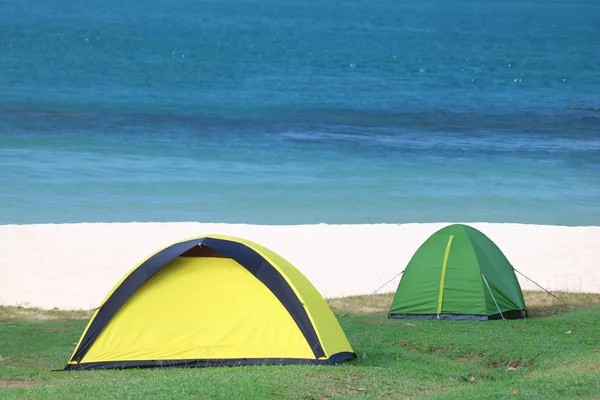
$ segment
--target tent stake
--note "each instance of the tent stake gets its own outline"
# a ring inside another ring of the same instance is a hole
[[[406,270],[402,270],[402,271],[389,280],[384,284],[377,289],[368,296],[372,296],[375,294],[380,290],[391,282],[404,272]],[[347,310],[340,315],[339,316],[338,318],[340,318],[344,316],[349,312]]]
[[[498,310],[503,320],[505,320],[505,319],[502,313],[494,296],[484,275],[482,272],[481,274],[486,285],[491,295]]]
[[[557,297],[557,296],[550,292],[534,281],[529,278],[513,267],[514,272],[515,271],[524,277],[529,281],[533,283],[541,289],[564,304],[571,308],[572,308],[572,306],[561,299]]]

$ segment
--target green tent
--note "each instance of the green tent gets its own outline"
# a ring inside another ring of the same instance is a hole
[[[452,224],[436,232],[425,241],[411,258],[400,282],[389,312],[388,318],[459,319],[489,320],[487,319],[525,318],[527,314],[522,292],[512,266],[495,243],[476,228],[460,224]]]

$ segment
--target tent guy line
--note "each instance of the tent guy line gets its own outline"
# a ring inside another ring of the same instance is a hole
[[[513,267],[514,271],[521,275],[522,276],[526,279],[534,284],[545,292],[561,302],[571,308],[573,308],[572,306],[561,299],[557,296],[540,285]]]

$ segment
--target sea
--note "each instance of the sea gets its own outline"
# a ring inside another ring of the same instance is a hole
[[[0,224],[103,222],[191,221],[279,225],[453,222],[503,222],[552,225],[600,225],[600,1],[558,0],[377,0],[171,0],[135,1],[7,0],[0,2]]]

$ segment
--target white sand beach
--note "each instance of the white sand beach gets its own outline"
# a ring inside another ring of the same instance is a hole
[[[77,224],[0,225],[0,304],[32,307],[70,309],[91,309],[96,307],[125,273],[154,252],[178,240],[213,233],[242,237],[269,247],[287,259],[308,277],[325,298],[371,293],[405,268],[410,258],[424,240],[446,223],[410,224],[265,226],[236,224],[168,223],[81,223]],[[600,227],[570,227],[483,223],[471,223],[496,242],[515,268],[548,289],[581,292],[600,292]],[[394,292],[399,281],[399,276],[379,292]],[[522,289],[536,289],[536,286],[519,276]]]

